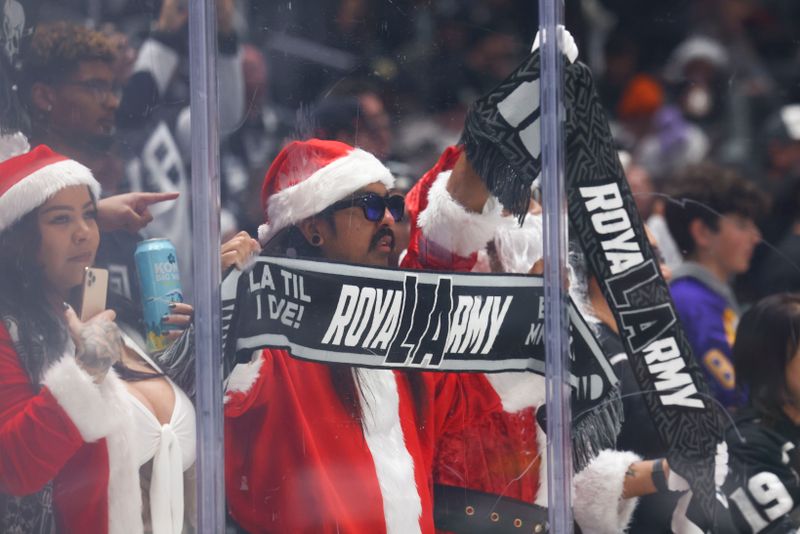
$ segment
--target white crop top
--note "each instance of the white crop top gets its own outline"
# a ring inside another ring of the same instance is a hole
[[[195,410],[189,397],[167,377],[165,377],[174,391],[175,403],[169,423],[162,425],[151,411],[129,391],[128,396],[131,402],[134,428],[134,444],[140,466],[153,459],[149,501],[153,534],[178,534],[182,531],[184,518],[184,501],[183,472],[194,464],[196,457],[196,425]],[[135,342],[123,333],[123,342],[158,372],[162,371],[149,356],[141,350]]]

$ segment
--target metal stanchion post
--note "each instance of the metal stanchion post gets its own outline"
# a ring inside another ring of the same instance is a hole
[[[541,120],[544,251],[545,312],[547,396],[547,478],[550,531],[559,534],[570,534],[573,530],[571,490],[572,468],[570,390],[568,383],[569,360],[568,355],[569,343],[566,289],[567,223],[564,169],[563,114],[563,57],[558,47],[557,30],[563,19],[563,0],[539,0],[541,65]]]
[[[220,200],[218,117],[216,70],[217,39],[214,0],[192,0],[189,6],[190,75],[191,101],[191,181],[193,224],[193,253],[196,347],[197,481],[198,531],[202,533],[223,533],[225,528],[224,487],[221,348],[220,271]]]

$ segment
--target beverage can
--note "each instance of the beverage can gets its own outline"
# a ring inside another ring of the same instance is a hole
[[[167,239],[147,239],[138,243],[134,256],[140,286],[146,337],[148,351],[155,352],[164,350],[169,343],[166,334],[168,330],[176,328],[162,323],[162,318],[170,312],[169,304],[176,302],[183,302],[183,296],[181,286],[176,250],[172,243]]]

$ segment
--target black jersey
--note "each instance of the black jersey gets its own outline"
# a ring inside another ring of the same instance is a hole
[[[796,532],[800,526],[798,505],[800,501],[800,486],[798,446],[800,439],[800,429],[782,415],[776,420],[767,419],[751,411],[744,411],[727,431],[726,436],[729,454],[729,472],[722,489],[727,498],[731,515],[738,532],[758,532],[769,533]]]
[[[726,441],[728,449],[727,476],[718,491],[715,513],[710,525],[698,530],[700,516],[692,503],[687,506],[678,505],[672,519],[674,530],[681,532],[709,532],[714,534],[745,533],[757,533],[768,534],[797,532],[800,525],[800,486],[798,446],[800,439],[800,429],[781,414],[775,419],[765,417],[746,408],[726,430]]]

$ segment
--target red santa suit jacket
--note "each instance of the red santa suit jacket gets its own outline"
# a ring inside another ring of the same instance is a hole
[[[15,328],[11,327],[11,334],[0,322],[0,493],[12,496],[24,496],[41,490],[49,481],[53,480],[53,509],[58,533],[142,533],[142,527],[138,468],[131,453],[126,428],[127,407],[122,384],[112,370],[100,384],[95,384],[89,375],[79,367],[71,354],[67,354],[45,371],[41,387],[32,384],[20,362],[12,341]]]
[[[464,375],[461,382],[469,395],[489,395],[488,389],[501,399],[503,409],[459,427],[449,427],[438,441],[433,473],[435,482],[453,486],[462,486],[547,507],[546,437],[535,418],[536,408],[545,402],[544,378],[531,373],[501,373],[490,375]],[[450,147],[442,155],[437,163],[407,194],[406,205],[411,223],[410,244],[402,263],[403,267],[466,272],[473,270],[480,252],[493,237],[497,226],[509,223],[496,200],[490,197],[482,213],[469,213],[451,197],[446,188],[450,173],[462,152],[459,147]],[[621,499],[625,471],[629,465],[640,458],[633,453],[605,450],[574,478],[573,509],[576,520],[585,533],[616,533],[624,530],[636,505],[636,499]]]
[[[446,429],[478,415],[498,408],[498,398],[492,393],[465,397],[463,386],[455,375],[420,373],[424,388],[421,411],[416,406],[408,375],[387,370],[353,369],[361,384],[360,399],[365,418],[362,425],[348,413],[334,390],[328,365],[294,359],[281,349],[255,352],[252,362],[237,365],[229,378],[225,397],[226,493],[231,515],[247,532],[382,533],[433,533],[430,471],[436,438]]]

